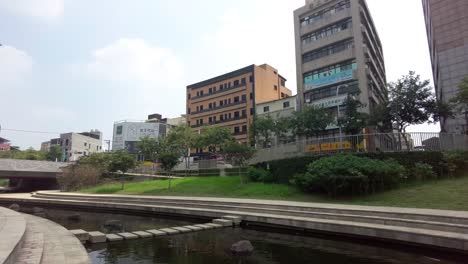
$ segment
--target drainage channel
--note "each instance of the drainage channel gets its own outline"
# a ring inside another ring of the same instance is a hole
[[[236,227],[240,225],[242,218],[238,216],[227,215],[217,219],[213,219],[211,223],[200,224],[158,229],[153,229],[142,231],[126,232],[111,234],[105,234],[99,231],[93,231],[89,232],[82,229],[69,230],[73,234],[83,243],[93,243],[91,244],[100,243],[111,242],[144,238],[156,237],[186,233],[228,227]]]

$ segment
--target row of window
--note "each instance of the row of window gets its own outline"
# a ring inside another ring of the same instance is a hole
[[[303,63],[305,63],[325,57],[334,54],[350,49],[354,46],[354,42],[353,39],[348,39],[343,41],[312,51],[307,53],[303,55]]]
[[[345,71],[353,69],[357,69],[357,65],[355,60],[350,60],[348,61],[329,66],[309,72],[304,74],[304,83],[308,83],[313,80],[315,80],[334,75],[335,74]]]
[[[323,28],[319,30],[306,35],[302,37],[303,46],[304,45],[314,42],[321,39],[335,34],[339,32],[343,31],[352,27],[352,19],[351,18],[344,20],[337,23],[333,25]]]
[[[235,135],[242,134],[246,134],[247,132],[247,126],[245,125],[241,126],[243,127],[237,126],[239,127],[234,127],[234,133]]]
[[[193,97],[202,97],[206,95],[210,95],[228,89],[235,88],[239,86],[247,84],[246,83],[246,78],[244,77],[239,80],[235,80],[232,82],[227,82],[223,84],[220,84],[219,87],[215,86],[208,88],[208,90],[206,94],[204,90],[197,91],[195,96]],[[250,82],[253,82],[253,76],[250,76],[249,79]],[[191,95],[192,94],[188,93],[188,99],[191,99]]]
[[[236,104],[242,102],[246,102],[247,100],[247,95],[244,94],[240,96],[236,96],[231,99],[232,98],[225,99],[218,102],[212,102],[208,104],[208,110],[212,110],[214,109],[223,107],[228,106],[232,104]],[[201,112],[205,110],[206,110],[203,105],[198,105],[200,106],[196,106],[196,110],[195,113]],[[191,114],[191,108],[188,108],[187,111],[188,114]],[[250,93],[250,99],[253,99],[253,93]]]
[[[333,15],[348,8],[350,8],[350,0],[345,0],[325,9],[323,9],[315,13],[305,17],[300,20],[301,27],[311,24],[315,23],[315,22]]]
[[[358,91],[359,89],[358,85],[358,81],[353,81],[346,83],[317,89],[316,89],[309,92],[304,95],[306,103],[309,103],[318,100],[343,94],[354,93]]]
[[[208,117],[208,124],[214,124],[227,121],[234,120],[247,117],[247,110],[243,109],[245,110],[237,111],[236,111],[232,113],[227,113],[221,114],[218,116],[214,116]],[[201,118],[196,120],[196,125],[199,126],[204,125],[204,119]],[[250,114],[253,115],[254,111],[252,107],[250,110]]]
[[[290,103],[288,100],[287,102],[283,102],[283,109],[288,108],[290,107]],[[265,113],[270,112],[270,106],[264,106],[263,108],[263,112]]]

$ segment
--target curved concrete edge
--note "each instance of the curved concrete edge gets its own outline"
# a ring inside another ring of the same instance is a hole
[[[392,241],[442,249],[447,250],[452,250],[465,253],[468,252],[468,235],[448,232],[434,231],[425,229],[411,228],[396,226],[388,226],[376,224],[362,223],[358,223],[347,221],[328,220],[303,217],[245,212],[241,211],[216,210],[203,208],[194,208],[127,203],[118,203],[106,202],[102,198],[98,201],[89,201],[50,199],[44,199],[28,198],[17,202],[42,204],[47,205],[61,205],[82,208],[90,208],[132,212],[145,212],[154,214],[169,215],[175,215],[191,217],[208,218],[217,218],[227,214],[236,216],[240,216],[249,223],[289,229],[336,234],[359,237],[365,237],[373,239]]]
[[[23,238],[25,234],[26,228],[26,221],[23,216],[19,213],[9,209],[0,206],[0,233],[1,237],[0,242],[0,263],[9,264],[13,264],[18,256],[19,249],[21,248]]]

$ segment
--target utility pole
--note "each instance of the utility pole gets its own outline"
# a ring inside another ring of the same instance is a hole
[[[105,144],[106,142],[108,146],[107,152],[110,152],[110,146],[111,140],[104,140]]]

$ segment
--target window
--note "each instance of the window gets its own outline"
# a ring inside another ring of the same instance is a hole
[[[224,120],[224,116],[222,115],[220,115],[220,120],[223,121]]]
[[[216,108],[216,102],[213,103],[213,108]]]
[[[87,142],[84,142],[84,146],[87,146]]]
[[[228,115],[229,120],[230,119],[232,119],[232,116],[230,112]]]
[[[249,82],[252,83],[253,83],[254,79],[252,75],[250,76],[249,77]]]
[[[240,134],[240,132],[239,127],[234,127],[234,134]]]
[[[290,103],[288,100],[287,102],[283,102],[283,108],[287,108],[290,107]]]
[[[274,71],[274,74],[277,75],[277,71]]]
[[[353,69],[357,69],[357,65],[355,60],[351,60],[343,62],[333,65],[329,66],[309,72],[305,73],[304,76],[304,83],[307,83],[313,80],[315,80],[334,75],[335,74],[345,71]]]
[[[274,90],[277,91],[278,90],[278,86],[276,85],[274,85]]]
[[[188,99],[191,99],[191,95],[192,94],[188,93]]]
[[[209,103],[209,109],[212,109],[213,107],[212,103]]]
[[[234,111],[234,118],[239,118],[240,117],[239,112],[240,111],[236,111],[235,113]]]
[[[220,91],[221,90],[223,90],[223,85],[221,83],[219,86]]]
[[[228,88],[231,88],[231,82],[228,83]]]
[[[269,112],[270,111],[269,106],[265,106],[263,109],[264,112]]]
[[[200,96],[200,92],[198,90],[197,93],[197,97]]]
[[[216,121],[217,117],[215,116],[213,116],[213,122],[216,123]]]
[[[242,85],[246,84],[246,78],[245,77],[241,79],[241,83]]]
[[[249,95],[249,97],[252,101],[253,99],[253,95],[252,91]]]
[[[209,88],[209,94],[212,94],[213,90],[212,92],[212,88]]]
[[[284,87],[285,87],[285,84],[286,80],[282,79],[281,80],[281,86]]]
[[[191,114],[191,109],[189,107],[187,110],[188,115],[189,114]]]
[[[203,119],[200,119],[200,125],[203,125]]]
[[[203,96],[204,95],[204,91],[200,91],[200,96]]]
[[[305,94],[305,99],[306,103],[308,103],[325,98],[332,97],[338,95],[352,93],[354,93],[358,91],[358,81],[352,81],[350,82],[341,84],[322,88],[315,89]]]
[[[203,107],[204,108],[202,104],[200,107],[200,111],[203,111]]]
[[[200,107],[198,105],[196,108],[196,112],[199,112],[200,111]]]
[[[211,124],[213,120],[212,121],[212,117],[209,117],[209,124]]]
[[[239,101],[239,96],[235,96],[237,97],[234,97],[234,103],[238,103]]]
[[[242,101],[245,102],[246,100],[246,95],[244,95],[246,94],[242,95]]]
[[[234,86],[239,86],[239,80],[235,80],[234,82]]]
[[[69,139],[66,139],[65,144],[67,147],[69,144]]]
[[[121,135],[123,132],[123,126],[119,125],[121,126],[117,126],[116,130],[116,134],[119,135]],[[60,145],[62,145],[61,143]]]
[[[245,132],[247,132],[247,126],[245,125],[242,126],[242,131]]]
[[[311,24],[312,24],[322,19],[330,16],[335,14],[348,8],[350,8],[350,0],[344,0],[332,6],[319,11],[311,15],[305,17],[300,20],[300,23],[301,27]]]
[[[246,110],[244,110],[246,109],[242,110],[242,117],[246,117]]]
[[[281,93],[281,98],[285,98],[286,97],[284,93],[282,91]]]
[[[231,104],[231,98],[228,99],[228,104]]]
[[[321,29],[306,35],[302,37],[303,46],[304,45],[314,42],[321,39],[331,35],[333,35],[344,30],[348,29],[352,27],[352,21],[350,17],[349,19],[343,20],[335,24]]]
[[[254,115],[255,113],[254,108],[250,108],[250,115]]]
[[[307,53],[303,55],[303,63],[309,62],[334,54],[347,50],[353,47],[354,43],[353,39],[348,39],[343,41],[312,51]]]
[[[219,105],[222,106],[223,106],[223,102],[224,101],[220,100]]]

